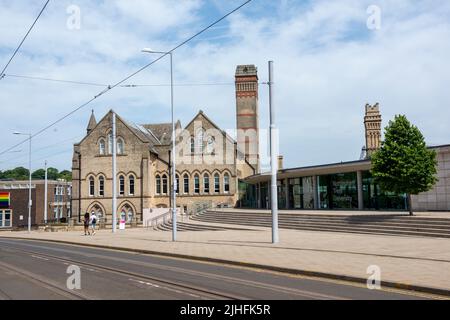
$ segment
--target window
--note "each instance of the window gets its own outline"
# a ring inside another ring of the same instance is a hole
[[[103,139],[102,138],[99,142],[99,154],[101,155],[105,155],[106,153],[106,149],[105,140]]]
[[[204,145],[204,129],[200,129],[197,131],[196,138],[196,143],[195,141],[196,147],[196,152],[197,154],[201,154],[203,153]]]
[[[204,177],[204,192],[205,194],[209,194],[210,192],[210,178],[208,174],[205,174]]]
[[[135,180],[134,176],[130,176],[129,181],[129,195],[134,195],[135,193]]]
[[[113,150],[113,137],[112,133],[109,133],[108,136],[108,154],[112,154]]]
[[[230,191],[230,178],[229,174],[225,174],[224,177],[224,191],[225,193],[229,193]]]
[[[220,175],[218,174],[217,173],[214,177],[214,192],[216,193],[220,193]]]
[[[11,217],[12,219],[11,210],[0,210],[0,228],[9,228],[12,226],[12,222]]]
[[[104,192],[105,180],[103,176],[102,175],[99,179],[99,196],[104,196],[105,194]]]
[[[215,137],[211,136],[209,136],[207,140],[206,153],[209,154],[214,154],[215,150]]]
[[[166,175],[164,175],[162,179],[162,194],[167,194],[168,192],[168,179]]]
[[[95,181],[93,177],[90,177],[89,180],[89,194],[90,196],[94,196],[95,194]]]
[[[120,176],[119,179],[119,192],[121,196],[125,195],[125,180],[124,176]]]
[[[156,177],[156,194],[161,194],[161,178],[158,174]]]
[[[186,174],[184,176],[184,194],[189,194],[190,190],[189,192],[189,185],[190,181],[189,176],[190,175]]]
[[[179,175],[176,175],[176,194],[180,193],[179,192],[180,186],[180,179]]]
[[[122,138],[118,138],[120,139],[117,139],[117,154],[122,155],[124,154],[124,142]]]
[[[192,155],[195,154],[195,141],[194,137],[191,137],[190,140],[190,151]]]
[[[199,175],[195,175],[194,180],[194,192],[195,194],[199,194],[200,192],[200,179]]]

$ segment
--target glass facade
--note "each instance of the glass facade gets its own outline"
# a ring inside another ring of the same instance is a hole
[[[322,176],[318,177],[320,205],[320,209],[358,209],[357,175],[355,171],[354,173],[345,173]]]
[[[407,203],[407,199],[406,195],[399,195],[383,191],[379,185],[375,184],[372,176],[369,171],[365,171],[362,175],[363,181],[363,189],[364,209],[371,210],[407,210],[408,206]]]
[[[359,208],[358,197],[358,176],[357,172],[350,172],[348,173],[338,173],[326,175],[292,178],[287,180],[283,179],[278,181],[278,199],[279,209],[306,210],[320,209],[325,210],[356,210]],[[399,195],[383,191],[379,185],[375,184],[373,177],[369,171],[362,171],[362,184],[363,206],[364,210],[407,210],[407,200],[406,195]],[[244,207],[266,209],[270,208],[270,182],[262,182],[254,185],[240,182],[240,193],[241,205]],[[315,194],[317,194],[318,208],[315,208]]]
[[[313,177],[304,177],[302,178],[289,179],[289,209],[314,209],[314,196]]]

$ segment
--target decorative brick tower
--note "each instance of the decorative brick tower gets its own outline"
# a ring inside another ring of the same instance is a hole
[[[258,95],[258,79],[257,68],[253,65],[239,65],[237,68],[235,77],[236,87],[236,101],[237,127],[238,159],[242,161],[245,160],[249,162],[254,168],[256,172],[259,172],[260,163],[259,150],[259,118]]]
[[[368,158],[377,150],[381,147],[381,130],[382,118],[380,112],[379,105],[378,103],[373,106],[367,104],[365,107],[366,112],[364,120],[365,127],[366,145],[366,157]]]

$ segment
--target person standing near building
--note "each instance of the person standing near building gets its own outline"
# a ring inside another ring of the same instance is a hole
[[[96,228],[96,224],[98,219],[95,213],[96,212],[92,212],[90,220],[91,227],[92,231],[92,235],[95,235],[96,234],[95,230]]]
[[[89,229],[90,217],[89,213],[87,211],[84,216],[84,228],[85,236],[88,235],[90,235]]]

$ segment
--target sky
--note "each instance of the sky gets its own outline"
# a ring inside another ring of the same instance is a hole
[[[236,128],[235,111],[234,76],[236,66],[240,64],[254,64],[258,67],[260,83],[268,81],[267,61],[273,60],[275,67],[274,103],[280,138],[280,152],[285,158],[285,168],[357,160],[365,143],[363,121],[365,104],[380,103],[384,127],[397,114],[405,114],[423,133],[429,145],[450,144],[450,89],[450,2],[446,0],[341,0],[337,1],[323,0],[254,0],[239,11],[197,38],[174,52],[175,83],[197,85],[175,87],[175,116],[186,125],[201,109],[224,130]],[[12,135],[14,131],[35,133],[89,100],[102,91],[103,87],[33,80],[13,77],[17,75],[105,84],[113,84],[131,74],[159,56],[140,53],[145,46],[162,51],[169,50],[241,4],[243,0],[51,0],[46,10],[6,72],[7,76],[0,81],[1,139],[0,153],[26,137]],[[127,120],[140,124],[170,122],[169,60],[165,58],[128,80],[125,84],[151,84],[156,86],[113,89],[33,140],[33,169],[42,168],[45,160],[58,169],[70,169],[74,143],[83,138],[92,109],[99,121],[110,108]],[[0,68],[4,66],[44,4],[44,0],[0,0]],[[28,144],[24,144],[0,157],[0,170],[27,165]],[[268,85],[260,84],[260,127],[268,129]],[[261,143],[265,145],[266,137],[261,137]]]

